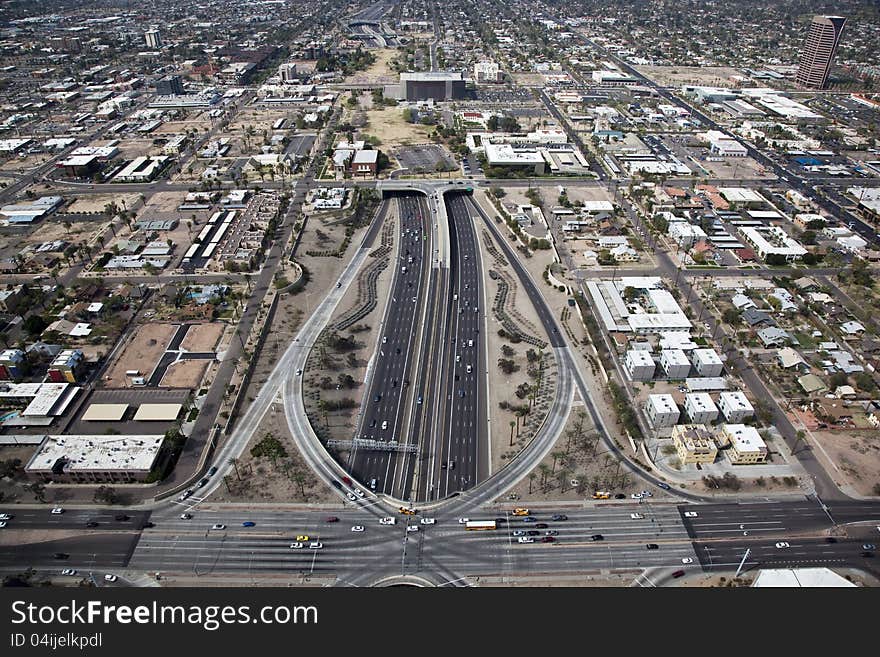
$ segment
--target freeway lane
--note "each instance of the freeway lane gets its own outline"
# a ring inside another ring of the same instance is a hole
[[[63,514],[57,515],[51,515],[49,506],[39,509],[18,509],[14,508],[2,509],[3,513],[11,514],[13,518],[7,522],[6,531],[16,529],[63,530],[74,529],[78,530],[83,529],[88,522],[98,522],[100,531],[127,531],[140,530],[150,517],[150,512],[108,508],[86,509],[75,509],[67,508]],[[128,519],[118,521],[114,518],[119,515],[129,516]]]
[[[0,569],[7,570],[22,571],[28,568],[98,568],[123,567],[127,565],[135,548],[139,541],[139,535],[135,532],[104,532],[95,530],[79,536],[15,545],[0,545]],[[65,559],[54,559],[55,552],[70,555]]]
[[[431,298],[426,293],[426,287],[433,271],[429,266],[430,240],[426,239],[426,222],[429,215],[423,195],[401,194],[397,196],[398,216],[397,238],[398,250],[390,299],[386,300],[387,306],[366,387],[358,432],[358,437],[381,441],[395,440],[403,444],[418,439],[418,434],[412,434],[407,430],[406,413],[412,402],[411,372],[414,365],[413,352],[419,326],[423,324],[424,307]],[[403,498],[407,497],[408,489],[397,475],[401,458],[396,452],[357,450],[353,452],[351,471],[355,478],[366,483],[376,480],[376,491]]]

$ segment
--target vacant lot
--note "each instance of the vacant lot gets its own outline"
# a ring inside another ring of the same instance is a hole
[[[139,370],[143,376],[149,375],[163,354],[167,345],[177,329],[177,324],[150,323],[139,327],[116,360],[109,368],[102,383],[104,387],[117,388],[128,387],[130,379],[124,374],[128,370]]]
[[[398,52],[395,48],[385,48],[371,51],[376,56],[376,61],[365,71],[356,73],[346,79],[346,83],[359,83],[381,81],[386,78],[393,78],[389,81],[396,81],[397,73],[389,67],[389,63],[394,59]]]
[[[376,137],[380,140],[380,148],[387,153],[397,146],[426,143],[430,141],[428,137],[428,128],[419,124],[408,123],[404,120],[402,110],[392,107],[383,109],[372,109],[366,112],[368,123],[363,132]]]
[[[199,385],[203,377],[209,362],[207,359],[193,359],[189,360],[181,360],[171,364],[166,371],[159,385],[165,387],[194,389]]]
[[[139,203],[139,194],[100,194],[77,197],[73,202],[66,210],[67,213],[75,214],[102,213],[107,204],[114,203],[121,209],[124,208],[131,210]]]
[[[731,76],[742,75],[739,71],[730,67],[698,67],[676,66],[636,66],[635,68],[641,73],[663,86],[679,86],[685,84],[708,85],[716,85],[724,87],[731,87],[735,83]]]
[[[810,433],[822,448],[814,451],[818,459],[822,455],[822,451],[828,455],[836,466],[830,468],[824,463],[835,483],[851,485],[860,495],[875,495],[874,486],[880,486],[880,446],[877,439],[877,431],[869,430],[855,430],[851,431],[815,431]]]
[[[190,352],[208,352],[214,350],[224,331],[225,325],[217,322],[191,325],[181,343],[180,348]]]

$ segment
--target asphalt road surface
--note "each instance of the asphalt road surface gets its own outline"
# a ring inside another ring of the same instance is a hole
[[[397,196],[398,216],[397,236],[398,250],[392,287],[379,333],[379,340],[368,377],[357,437],[385,442],[396,441],[402,444],[418,441],[419,436],[409,432],[406,420],[409,410],[424,391],[411,384],[415,377],[417,339],[424,321],[425,309],[431,298],[427,293],[433,277],[430,265],[431,244],[430,233],[427,229],[430,213],[422,194],[402,194]],[[405,475],[407,455],[399,452],[357,449],[353,454],[351,472],[360,481],[369,484],[375,480],[374,490],[402,498],[408,497],[408,486]]]

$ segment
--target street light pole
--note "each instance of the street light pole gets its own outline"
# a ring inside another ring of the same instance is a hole
[[[750,548],[747,548],[737,570],[735,574],[735,578],[739,576],[742,570],[744,564],[750,553]]]

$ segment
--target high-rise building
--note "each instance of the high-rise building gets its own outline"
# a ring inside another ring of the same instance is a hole
[[[145,33],[145,42],[148,47],[157,49],[162,47],[160,32],[156,29],[151,29]]]
[[[474,69],[474,78],[477,83],[499,83],[503,81],[503,75],[497,63],[489,61],[476,63]]]
[[[843,16],[824,16],[816,15],[812,20],[805,44],[802,51],[799,67],[796,77],[796,84],[802,88],[821,89],[826,87],[831,67],[846,20]]]
[[[180,76],[165,76],[155,82],[155,88],[158,95],[184,95],[185,92],[183,86]]]

